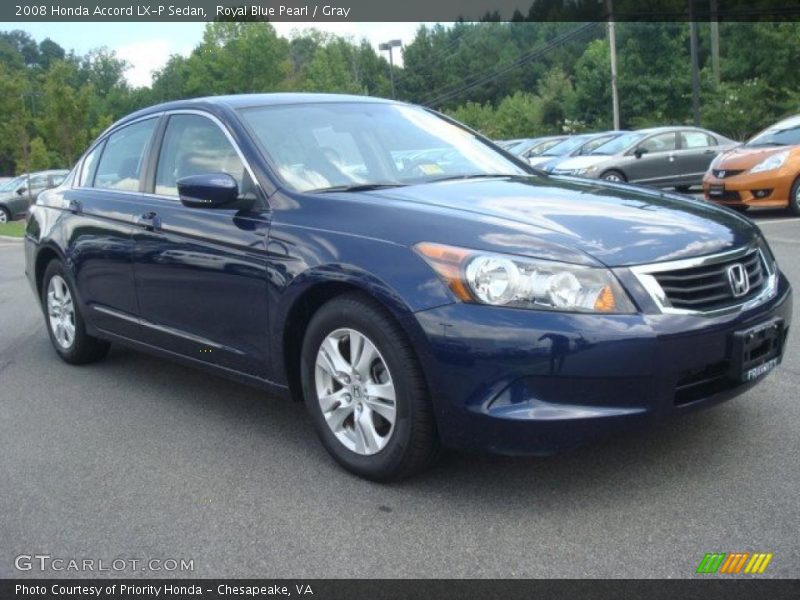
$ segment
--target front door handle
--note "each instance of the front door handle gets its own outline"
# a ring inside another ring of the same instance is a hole
[[[134,220],[134,224],[149,231],[158,231],[161,227],[161,221],[159,215],[155,212],[151,211],[137,216]]]

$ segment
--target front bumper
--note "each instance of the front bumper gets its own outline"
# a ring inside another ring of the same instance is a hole
[[[729,178],[719,179],[709,172],[703,177],[703,190],[705,199],[726,206],[736,207],[755,206],[774,208],[785,207],[789,205],[790,190],[794,179],[794,173],[780,169],[754,174],[747,172]],[[724,185],[725,190],[723,196],[713,196],[709,193],[712,185]]]
[[[605,435],[665,418],[669,415],[721,402],[751,389],[758,381],[744,385],[728,377],[733,333],[776,317],[782,319],[786,337],[791,319],[792,292],[787,279],[780,274],[777,294],[764,304],[742,312],[719,316],[648,314],[600,316],[498,308],[458,303],[414,314],[421,337],[421,358],[431,389],[441,439],[445,446],[464,450],[517,455],[554,453]]]

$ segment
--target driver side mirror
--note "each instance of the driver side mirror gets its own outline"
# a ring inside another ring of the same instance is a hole
[[[225,207],[234,203],[239,199],[239,192],[236,180],[230,175],[226,173],[208,173],[204,174],[194,175],[181,178],[176,183],[180,200],[183,205],[192,208],[204,208],[211,209]]]
[[[642,147],[637,147],[634,152],[634,154],[637,159],[641,159],[643,155],[649,152],[648,148]]]
[[[27,187],[23,185],[16,190],[16,194],[20,196],[24,195],[27,191]]]

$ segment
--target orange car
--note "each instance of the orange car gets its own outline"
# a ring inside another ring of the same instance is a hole
[[[703,180],[705,199],[741,210],[754,206],[774,208],[789,208],[795,215],[800,215],[800,116],[795,116],[781,121],[761,132],[744,144],[722,154],[713,160]]]

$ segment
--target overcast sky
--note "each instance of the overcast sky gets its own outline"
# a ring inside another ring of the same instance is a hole
[[[115,51],[119,57],[130,63],[131,67],[125,76],[133,86],[150,85],[152,71],[161,68],[172,54],[188,54],[201,39],[205,24],[200,22],[184,23],[3,23],[1,29],[21,29],[31,34],[37,42],[49,37],[67,50],[75,50],[79,55],[103,46]],[[411,41],[420,23],[317,23],[311,24],[272,22],[279,35],[290,37],[293,31],[312,27],[339,35],[351,37],[357,41],[365,37],[376,49],[379,43],[398,38],[407,43]],[[402,65],[402,60],[395,55],[396,62]]]

